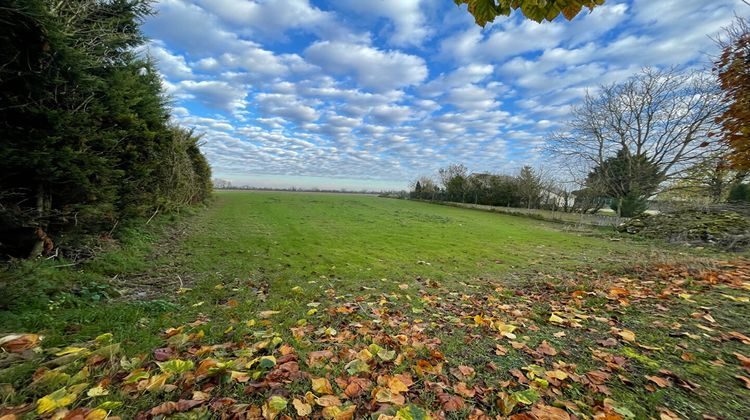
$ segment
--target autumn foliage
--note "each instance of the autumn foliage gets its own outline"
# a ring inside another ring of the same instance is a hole
[[[566,19],[571,20],[579,14],[585,7],[592,11],[594,7],[604,4],[605,0],[546,0],[546,1],[534,0],[454,0],[457,5],[466,4],[469,12],[473,15],[477,24],[483,27],[488,23],[494,21],[495,17],[502,15],[509,16],[513,10],[520,10],[524,16],[537,22],[541,22],[545,20],[549,21],[553,20],[562,14]]]
[[[733,153],[730,155],[732,162],[737,169],[750,169],[750,98],[750,24],[747,19],[738,17],[734,24],[725,30],[725,38],[718,41],[722,49],[721,55],[715,64],[715,70],[718,76],[726,105],[725,111],[717,120],[723,127],[723,140],[733,149]]]

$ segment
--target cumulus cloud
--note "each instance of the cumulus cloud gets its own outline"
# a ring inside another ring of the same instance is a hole
[[[298,124],[315,121],[318,117],[318,113],[316,109],[303,103],[293,95],[270,93],[261,93],[254,96],[254,100],[259,108],[265,115],[281,117]]]
[[[384,91],[419,84],[428,76],[428,68],[423,58],[394,50],[381,50],[367,45],[325,41],[320,41],[312,45],[305,50],[305,57],[312,63],[317,65],[329,73],[341,76],[351,76],[359,86],[377,91]]]
[[[359,13],[360,18],[366,19],[376,17],[386,18],[389,22],[389,27],[387,31],[389,35],[388,42],[397,46],[420,46],[432,33],[426,23],[426,18],[423,12],[428,2],[424,0],[382,0],[367,2],[362,1],[338,0],[336,4]]]

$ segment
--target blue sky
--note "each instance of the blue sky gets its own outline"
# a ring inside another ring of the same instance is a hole
[[[606,4],[573,20],[539,24],[514,15],[480,29],[469,14],[449,0],[166,0],[156,3],[157,15],[148,19],[143,29],[150,40],[147,51],[157,62],[166,90],[172,99],[174,120],[205,135],[203,148],[217,177],[252,186],[393,189],[406,188],[410,180],[453,162],[464,162],[472,171],[513,172],[526,163],[536,167],[551,166],[550,157],[543,154],[545,138],[550,131],[562,128],[571,106],[589,89],[623,80],[645,66],[705,67],[716,50],[710,37],[731,22],[735,12],[747,17],[750,8],[740,0],[608,0]]]

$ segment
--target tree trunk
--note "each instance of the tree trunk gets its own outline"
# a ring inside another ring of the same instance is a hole
[[[51,204],[51,199],[45,191],[44,186],[40,183],[37,188],[36,199],[37,222],[36,223],[42,234],[37,233],[37,239],[28,257],[30,259],[35,258],[42,255],[44,251],[44,247],[45,243],[44,238],[44,233],[47,229],[46,216],[48,215]]]

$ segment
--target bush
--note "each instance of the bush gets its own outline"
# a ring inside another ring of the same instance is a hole
[[[729,193],[728,201],[733,202],[750,202],[750,185],[742,183],[733,186]]]

